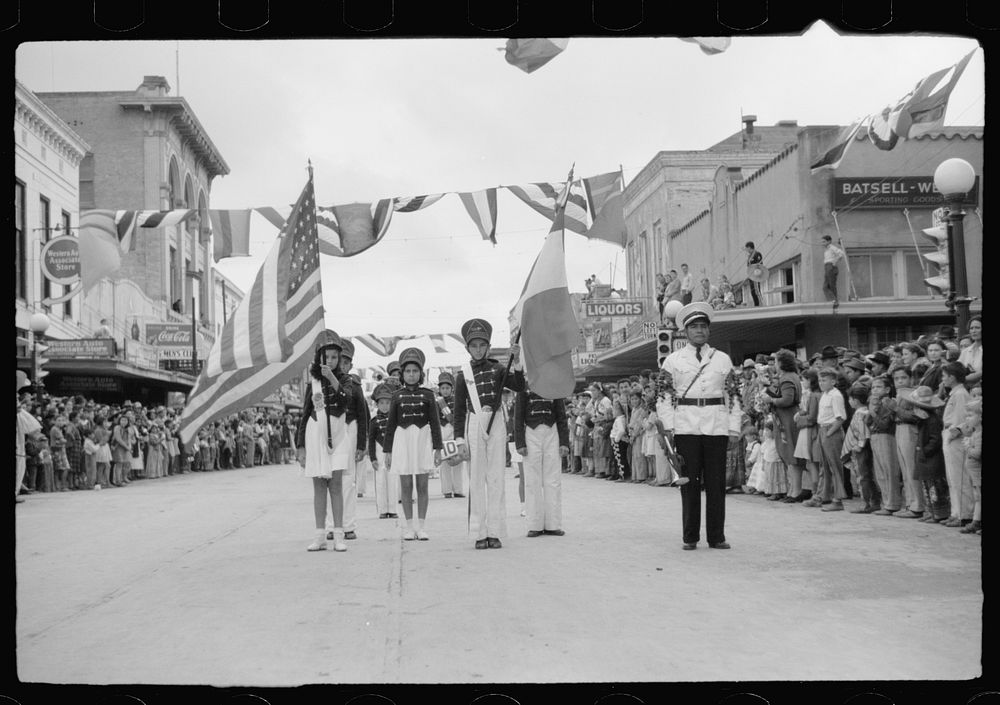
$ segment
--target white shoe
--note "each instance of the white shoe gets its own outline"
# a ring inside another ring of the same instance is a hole
[[[403,540],[413,540],[417,538],[415,532],[411,529],[405,529],[402,535]]]
[[[327,546],[324,531],[321,530],[317,532],[316,536],[312,542],[307,548],[308,552],[326,550]]]
[[[100,484],[95,484],[94,488],[92,489],[97,490],[101,490],[102,488]]]
[[[339,536],[334,538],[333,549],[336,552],[346,552],[348,547],[342,536]]]
[[[424,529],[418,529],[416,533],[416,537],[418,540],[425,541],[429,540],[429,536]]]

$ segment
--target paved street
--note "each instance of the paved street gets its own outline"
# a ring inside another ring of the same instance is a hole
[[[727,537],[734,549],[681,551],[679,491],[564,475],[565,537],[526,538],[517,498],[517,480],[508,476],[507,495],[510,535],[501,550],[476,551],[466,529],[466,500],[441,498],[437,479],[430,482],[429,542],[403,542],[394,520],[378,520],[372,495],[359,500],[359,537],[344,554],[305,551],[313,532],[311,487],[294,466],[272,466],[136,482],[123,489],[30,496],[16,508],[17,664],[21,681],[61,683],[141,683],[288,686],[305,683],[843,680],[958,680],[979,677],[982,610],[980,537],[960,535],[957,530],[890,517],[832,513],[740,495],[727,498]]]

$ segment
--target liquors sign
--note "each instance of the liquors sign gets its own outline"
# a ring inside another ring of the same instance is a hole
[[[644,312],[643,300],[615,299],[605,299],[603,300],[589,300],[584,302],[584,309],[586,317],[635,317],[642,316]]]
[[[924,208],[933,209],[945,204],[944,197],[935,189],[933,176],[915,177],[885,176],[883,177],[858,177],[834,178],[833,205],[835,209],[881,209]],[[973,187],[963,200],[964,205],[974,206],[978,205],[979,177],[977,176]]]

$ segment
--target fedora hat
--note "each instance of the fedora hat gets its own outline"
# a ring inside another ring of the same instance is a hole
[[[918,386],[906,394],[902,395],[906,400],[915,406],[925,409],[931,410],[943,407],[946,402],[936,395],[933,389],[927,386]]]
[[[846,360],[842,365],[842,366],[846,368],[850,368],[858,371],[864,373],[867,369],[864,363],[859,359],[853,357]]]
[[[828,345],[822,348],[820,352],[820,358],[824,360],[831,359],[839,359],[840,354],[836,348],[832,346]]]

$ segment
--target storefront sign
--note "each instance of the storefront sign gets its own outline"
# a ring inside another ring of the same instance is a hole
[[[610,320],[594,323],[593,326],[593,348],[596,350],[603,350],[611,347],[612,324]]]
[[[51,282],[62,285],[75,283],[80,278],[80,256],[78,239],[74,236],[64,235],[49,240],[42,248],[40,256],[43,275]]]
[[[115,340],[107,338],[70,339],[64,340],[46,339],[46,343],[49,347],[45,354],[50,358],[76,358],[99,359],[115,359]]]
[[[605,300],[589,300],[584,302],[585,315],[588,317],[597,317],[642,316],[644,312],[643,300],[613,299],[607,299]]]
[[[175,323],[147,323],[145,327],[146,343],[159,347],[186,347],[190,350],[192,342],[191,337],[191,324]]]
[[[181,347],[159,348],[156,350],[157,360],[190,360],[192,355],[192,351],[189,345],[187,348]]]
[[[108,376],[76,376],[60,375],[54,379],[46,381],[46,386],[52,394],[60,396],[69,396],[77,394],[83,394],[90,397],[96,393],[121,393],[123,389],[122,380],[116,377]]]
[[[933,176],[914,177],[885,176],[881,177],[858,177],[834,178],[833,205],[835,209],[930,208],[937,208],[945,203],[943,196],[935,189]],[[979,179],[977,175],[973,188],[963,199],[964,205],[978,206]]]
[[[585,368],[597,364],[597,360],[598,354],[595,352],[579,352],[574,354],[574,367],[581,368]]]

